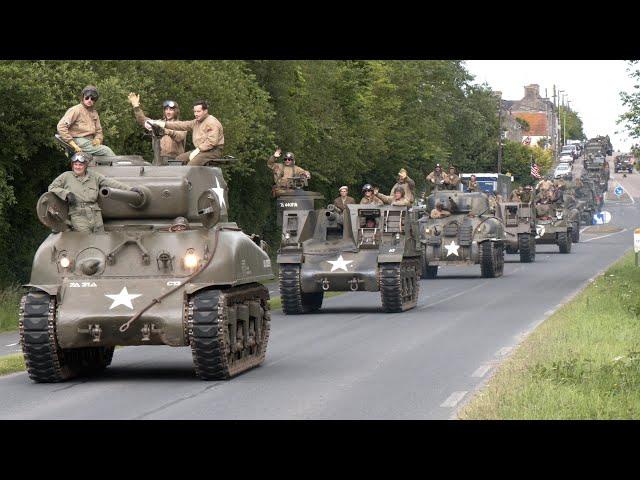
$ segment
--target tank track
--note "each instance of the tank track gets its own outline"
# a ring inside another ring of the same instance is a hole
[[[82,374],[88,374],[95,373],[104,369],[112,362],[114,347],[88,347],[73,349],[61,349],[57,343],[55,330],[56,298],[40,291],[32,291],[22,297],[19,312],[19,321],[20,339],[27,371],[31,379],[39,383],[50,383],[61,382]]]
[[[400,263],[387,263],[379,265],[379,282],[383,309],[387,312],[394,313],[400,312],[416,307],[419,294],[420,284],[419,280],[421,269],[421,260],[410,258],[404,260]]]
[[[205,290],[197,292],[187,299],[185,313],[189,343],[191,347],[196,375],[203,380],[223,380],[228,379],[260,364],[265,358],[270,329],[270,320],[269,293],[267,288],[259,284],[248,284],[221,290]],[[248,332],[238,326],[246,324],[239,318],[247,312],[254,320],[252,329],[249,319]],[[259,317],[261,322],[256,332],[256,321]],[[245,313],[239,313],[240,308]]]
[[[296,264],[281,264],[279,272],[279,286],[281,297],[283,313],[288,315],[308,313],[320,309],[323,301],[324,292],[303,293],[300,281],[300,265]]]

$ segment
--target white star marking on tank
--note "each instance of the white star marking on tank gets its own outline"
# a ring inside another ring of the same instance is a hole
[[[447,257],[452,254],[459,256],[458,251],[460,247],[460,246],[455,244],[454,240],[453,239],[449,245],[444,245],[447,250]]]
[[[218,196],[219,202],[221,207],[226,207],[224,196],[224,189],[220,187],[220,185],[217,176],[216,179],[216,187],[211,188],[216,194]]]
[[[105,296],[113,300],[113,304],[109,308],[110,310],[120,305],[123,305],[133,310],[132,300],[138,297],[142,296],[142,294],[129,294],[126,286],[117,294],[105,294]]]
[[[354,261],[347,261],[343,259],[342,255],[340,255],[336,261],[326,261],[332,265],[331,272],[333,272],[336,270],[341,269],[345,271],[348,271],[347,266],[349,264],[353,262]]]

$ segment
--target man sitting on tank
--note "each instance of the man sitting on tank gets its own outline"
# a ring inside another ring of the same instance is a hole
[[[133,187],[96,172],[88,172],[87,167],[91,159],[90,155],[80,151],[71,157],[72,170],[61,174],[48,186],[48,191],[53,193],[63,200],[67,201],[69,205],[69,217],[72,229],[79,232],[85,232],[100,233],[104,232],[103,220],[97,201],[100,188],[107,187],[136,192],[142,195],[142,191],[137,187]]]
[[[396,187],[393,191],[393,197],[389,196],[379,193],[377,188],[374,189],[374,195],[378,198],[382,200],[385,204],[389,204],[393,206],[410,206],[413,204],[405,196],[405,189],[401,187]]]
[[[447,217],[451,215],[451,212],[444,208],[444,205],[440,202],[436,202],[435,207],[430,213],[430,217],[433,219],[437,219]]]

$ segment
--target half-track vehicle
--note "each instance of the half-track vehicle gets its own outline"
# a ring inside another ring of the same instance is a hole
[[[502,276],[504,264],[504,251],[505,237],[504,226],[501,220],[491,213],[488,196],[481,192],[467,192],[442,191],[431,194],[427,199],[427,211],[431,212],[439,202],[452,215],[442,218],[431,218],[431,215],[424,215],[420,220],[420,238],[423,249],[422,278],[436,278],[439,266],[470,265],[480,265],[482,276],[489,278]]]
[[[28,293],[22,297],[19,313],[20,337],[29,376],[37,382],[60,382],[76,376],[100,372],[110,364],[116,346],[164,345],[190,347],[197,376],[204,380],[226,379],[260,364],[265,356],[270,328],[269,291],[259,282],[273,278],[269,257],[254,238],[247,236],[235,223],[228,220],[229,203],[226,183],[218,166],[154,166],[138,155],[95,158],[90,170],[139,188],[142,193],[106,188],[100,189],[98,202],[104,221],[104,231],[100,233],[71,231],[68,219],[68,204],[50,191],[42,195],[37,205],[38,219],[53,231],[38,248],[34,258]]]
[[[505,235],[505,251],[510,254],[520,253],[520,261],[523,263],[529,263],[535,261],[535,251],[536,221],[535,208],[532,200],[531,202],[497,202],[496,216],[500,218],[504,225]]]
[[[278,252],[279,282],[283,312],[288,315],[312,312],[321,308],[325,291],[380,291],[383,310],[387,312],[400,312],[416,306],[419,293],[420,258],[418,225],[414,213],[406,207],[388,205],[378,206],[350,204],[341,212],[333,205],[318,209],[291,209],[284,211],[282,244]]]

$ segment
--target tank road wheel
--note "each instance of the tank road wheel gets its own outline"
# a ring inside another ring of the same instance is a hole
[[[269,297],[268,289],[259,284],[249,284],[230,288],[226,290],[206,290],[197,292],[188,298],[185,310],[185,316],[189,343],[191,347],[196,375],[203,380],[224,380],[257,366],[264,360],[270,331],[270,311],[268,303]]]
[[[421,279],[433,279],[437,277],[438,270],[438,266],[429,266],[426,259],[426,255],[423,251],[420,261],[421,265]]]
[[[480,246],[481,250],[481,273],[484,278],[494,278],[502,276],[504,264],[504,253],[502,244],[485,240]]]
[[[520,261],[523,263],[530,263],[535,261],[535,238],[530,234],[520,234],[518,238],[520,257]]]
[[[110,364],[113,356],[114,347],[87,347],[75,349],[61,349],[57,343],[55,330],[56,298],[40,291],[33,291],[22,297],[19,313],[20,338],[28,374],[32,380],[41,383],[61,382],[82,374],[86,375],[101,371]]]
[[[379,264],[379,277],[382,305],[385,312],[391,313],[400,312],[416,307],[420,286],[418,273],[420,270],[420,259],[404,259],[400,264],[396,263],[391,263]]]
[[[572,243],[579,243],[580,239],[580,219],[573,224],[572,231],[571,239]]]
[[[571,235],[567,232],[561,232],[557,234],[557,243],[559,247],[561,253],[571,253],[571,246],[572,242]]]
[[[290,315],[306,313],[316,311],[320,309],[323,302],[324,292],[319,292],[303,293],[301,288],[300,279],[300,265],[296,264],[281,264],[279,274],[279,285],[281,296],[283,313]]]

